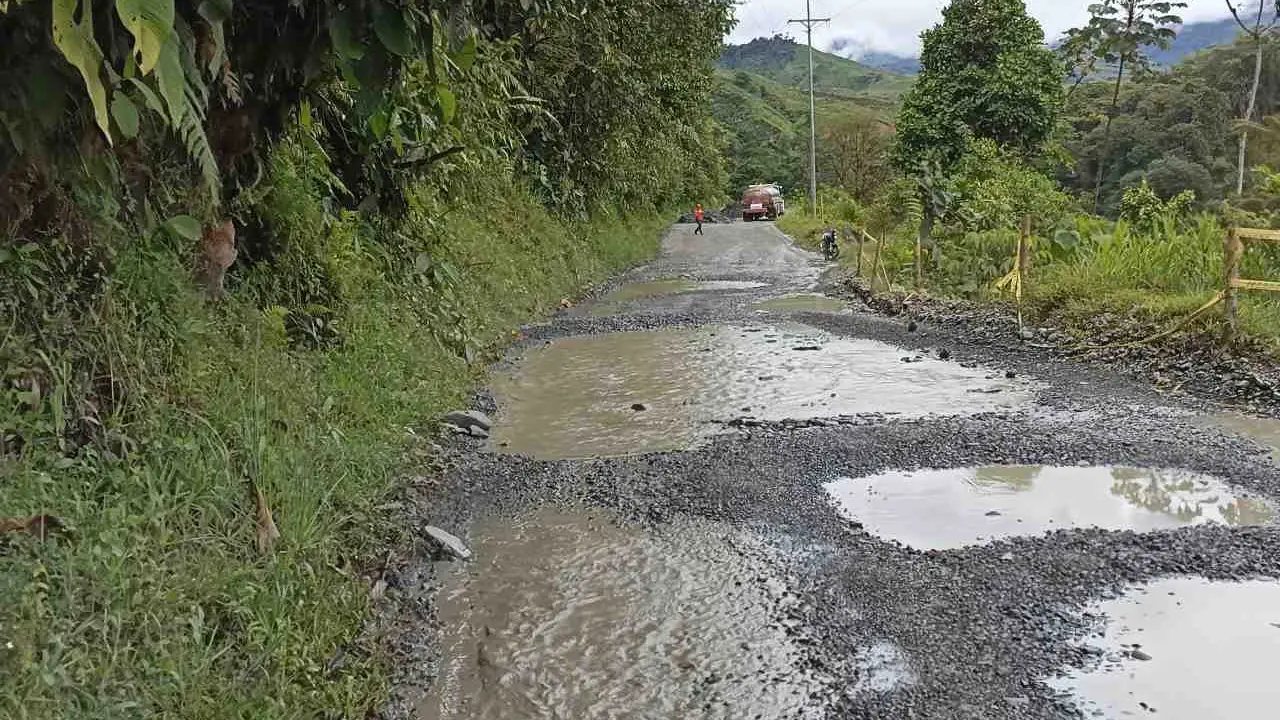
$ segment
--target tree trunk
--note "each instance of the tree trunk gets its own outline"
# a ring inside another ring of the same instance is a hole
[[[1238,169],[1236,194],[1239,198],[1243,193],[1247,156],[1248,132],[1248,123],[1252,121],[1256,108],[1257,95],[1259,90],[1263,61],[1264,42],[1260,27],[1255,27],[1254,39],[1256,45],[1254,73],[1248,105],[1240,132],[1238,151]]]
[[[1122,56],[1120,62],[1112,99],[1105,125],[1103,142],[1099,152],[1093,211],[1095,215],[1099,213],[1101,191],[1109,153],[1109,141],[1112,123],[1115,115],[1125,67],[1126,58]]]

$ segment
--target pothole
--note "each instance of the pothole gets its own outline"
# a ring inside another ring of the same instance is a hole
[[[1213,415],[1204,416],[1201,421],[1224,430],[1247,437],[1264,446],[1270,448],[1273,460],[1280,462],[1280,420],[1269,418],[1252,417],[1237,413],[1224,412]]]
[[[1016,536],[1036,535],[1062,528],[1095,527],[1114,530],[1150,531],[1211,522],[1233,525],[1257,525],[1271,522],[1275,511],[1265,499],[1238,494],[1219,479],[1186,471],[1116,467],[995,466],[991,467],[887,473],[865,478],[841,479],[825,486],[844,514],[861,523],[871,533],[920,549],[950,549]]]
[[[759,302],[753,305],[754,310],[783,313],[802,312],[827,313],[840,313],[846,311],[848,307],[844,301],[818,294],[802,293],[788,295]]]
[[[1280,583],[1269,581],[1220,583],[1185,577],[1167,579],[1134,588],[1123,597],[1096,604],[1090,612],[1106,615],[1106,628],[1088,642],[1103,658],[1097,667],[1052,680],[1049,684],[1072,695],[1086,716],[1125,717],[1153,716],[1170,720],[1203,720],[1207,718],[1232,718],[1258,720],[1275,717],[1280,701],[1280,684],[1275,683],[1275,669],[1280,663]]]
[[[775,326],[712,326],[562,338],[527,352],[513,373],[496,376],[492,385],[503,413],[492,440],[501,451],[549,459],[568,459],[687,449],[720,430],[719,422],[745,417],[766,421],[880,413],[910,416],[971,414],[1017,408],[1031,404],[1031,385],[990,371],[918,356],[900,348],[870,340],[834,338],[803,324]]]
[[[540,509],[513,519],[482,521],[473,531],[474,565],[449,568],[439,602],[444,634],[444,656],[434,691],[416,706],[422,720],[542,718],[821,718],[823,680],[810,671],[794,625],[782,618],[789,603],[796,603],[782,579],[769,573],[759,540],[709,522],[681,520],[654,532],[619,524],[607,514]]]

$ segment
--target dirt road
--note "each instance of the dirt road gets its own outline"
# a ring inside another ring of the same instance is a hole
[[[441,440],[448,461],[439,478],[423,478],[413,493],[411,522],[437,525],[461,536],[476,556],[469,562],[411,563],[388,579],[401,614],[394,625],[399,685],[388,718],[1071,718],[1075,717],[1270,718],[1280,702],[1280,688],[1268,678],[1280,656],[1280,530],[1275,523],[1280,477],[1268,437],[1280,440],[1280,426],[1187,397],[1166,396],[1110,371],[1055,359],[1033,349],[978,340],[959,325],[914,324],[817,294],[825,267],[816,256],[793,247],[771,224],[740,224],[673,229],[660,258],[547,324],[529,328],[476,404],[495,418],[491,437]]]

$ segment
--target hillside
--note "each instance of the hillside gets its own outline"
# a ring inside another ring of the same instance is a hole
[[[757,182],[777,182],[789,191],[805,185],[808,139],[808,49],[788,38],[760,38],[744,45],[725,47],[715,77],[712,114],[727,131],[728,151],[729,191],[734,194],[743,186]],[[815,53],[815,92],[819,131],[853,119],[865,119],[873,125],[887,127],[896,113],[901,96],[910,85],[912,78],[878,70],[829,53]]]
[[[785,86],[804,89],[808,87],[808,56],[806,47],[782,35],[769,38],[758,38],[742,45],[727,46],[720,56],[719,67],[726,70],[751,72]],[[911,79],[905,76],[873,68],[837,55],[819,51],[814,53],[814,84],[818,94],[847,97],[872,96],[896,99],[911,85]]]
[[[1187,24],[1181,28],[1176,39],[1168,49],[1149,48],[1149,56],[1154,64],[1164,67],[1172,67],[1191,55],[1211,47],[1232,44],[1241,30],[1233,18],[1228,17],[1217,21]]]

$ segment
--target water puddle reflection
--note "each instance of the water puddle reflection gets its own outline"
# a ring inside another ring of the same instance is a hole
[[[440,598],[440,616],[444,629],[444,657],[435,690],[417,705],[421,720],[544,718],[821,718],[819,679],[804,669],[804,652],[788,622],[779,622],[780,610],[792,602],[781,579],[765,574],[755,539],[708,522],[678,521],[656,532],[618,525],[609,516],[542,509],[516,519],[486,521],[473,530],[474,565],[450,567]]]
[[[818,294],[805,294],[793,294],[767,300],[757,303],[752,307],[756,310],[783,313],[801,312],[830,313],[834,314],[845,312],[848,306],[844,301]]]
[[[992,467],[887,473],[867,478],[838,480],[825,486],[844,514],[862,523],[872,533],[922,550],[955,548],[1009,537],[1035,535],[1061,528],[1089,527],[1140,532],[1213,522],[1231,525],[1257,525],[1272,522],[1274,510],[1264,499],[1242,496],[1218,479],[1185,471],[1111,467],[996,466]]]
[[[1105,653],[1101,666],[1051,681],[1050,685],[1071,693],[1087,716],[1134,717],[1152,715],[1169,720],[1204,720],[1208,718],[1262,720],[1276,717],[1280,701],[1280,685],[1275,682],[1276,667],[1280,665],[1280,583],[1269,581],[1237,583],[1213,583],[1197,578],[1172,578],[1138,587],[1119,599],[1102,602],[1090,610],[1107,616],[1106,630],[1089,643]]]
[[[580,458],[687,449],[721,429],[716,423],[746,416],[765,421],[879,413],[916,417],[933,414],[950,415],[1006,410],[1031,404],[1030,385],[959,364],[913,356],[899,348],[875,341],[834,338],[808,326],[792,324],[779,326],[715,326],[562,338],[526,353],[515,372],[494,377],[493,386],[503,413],[492,440],[501,451],[551,459]]]

